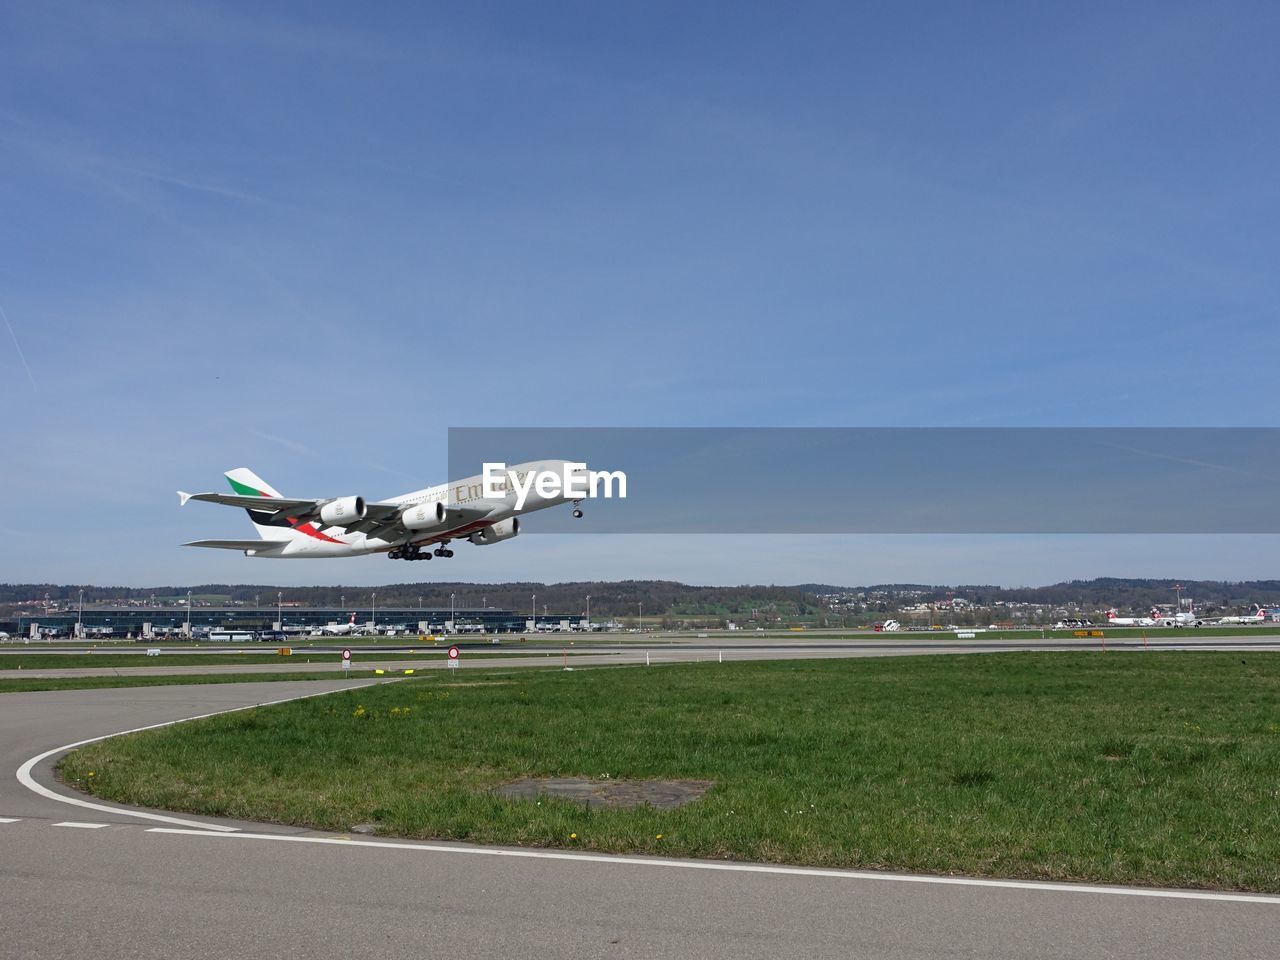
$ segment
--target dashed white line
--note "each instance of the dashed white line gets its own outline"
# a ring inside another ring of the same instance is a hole
[[[19,822],[21,818],[0,817],[0,824],[9,824]]]
[[[145,832],[233,840],[259,840],[436,853],[467,856],[483,856],[596,863],[601,864],[811,877],[834,879],[980,887],[1046,892],[1280,905],[1280,896],[1273,896],[1135,887],[1004,880],[962,877],[883,873],[871,871],[843,870],[687,860],[679,860],[531,850],[459,846],[406,842],[391,842],[334,837],[244,833],[221,833],[156,827]]]
[[[109,824],[101,823],[66,821],[55,823],[52,826],[84,829],[99,829],[107,827]]]

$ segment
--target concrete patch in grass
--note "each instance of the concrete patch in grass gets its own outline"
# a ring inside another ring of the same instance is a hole
[[[566,778],[527,778],[501,785],[495,791],[501,796],[512,799],[536,799],[545,797],[578,801],[590,808],[634,808],[647,805],[655,809],[673,809],[699,799],[715,784],[710,780],[655,780],[593,779],[582,777]]]

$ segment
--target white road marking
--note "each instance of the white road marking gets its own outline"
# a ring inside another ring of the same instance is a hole
[[[86,829],[98,829],[107,827],[109,824],[101,823],[82,822],[68,821],[53,823],[53,826]]]
[[[246,833],[242,832],[215,834],[204,831],[156,827],[145,832],[235,840],[259,840],[413,851],[469,856],[484,856],[597,863],[624,866],[640,866],[712,871],[940,885],[968,886],[1048,892],[1280,905],[1280,896],[1273,896],[1135,887],[1113,886],[886,873],[861,871],[616,856],[611,855],[445,845],[408,842],[392,842],[332,837]]]
[[[7,824],[19,822],[21,818],[0,817],[0,824]]]
[[[209,831],[228,833],[235,832],[238,828],[130,809],[107,804],[97,803],[76,797],[60,794],[35,781],[31,774],[34,767],[47,758],[82,746],[119,736],[156,729],[214,716],[285,703],[388,682],[398,682],[398,677],[343,686],[333,690],[290,697],[144,726],[91,738],[50,749],[26,761],[15,773],[19,782],[32,791],[48,799],[102,812],[139,818]]]

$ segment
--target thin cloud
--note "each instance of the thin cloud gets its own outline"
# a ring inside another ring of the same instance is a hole
[[[195,181],[145,169],[116,164],[104,164],[126,174],[181,188],[190,191],[224,198],[245,203],[283,209],[298,210],[295,206],[272,198],[221,184]]]
[[[315,452],[302,442],[278,436],[255,430],[249,430],[250,434],[259,438],[270,441],[284,447],[294,453],[300,455],[311,457],[315,457]]]
[[[420,483],[420,479],[402,471],[381,464],[373,463],[367,463],[366,466],[378,471],[394,476],[398,477],[413,483]]]
[[[3,318],[4,323],[13,341],[16,351],[24,369],[33,387],[37,385],[15,331],[2,306],[0,306],[0,318]]]
[[[1178,456],[1158,451],[1153,451],[1102,441],[1099,445],[1141,456],[1195,466],[1251,477],[1265,477],[1266,475],[1253,471],[1230,465],[1213,463],[1196,459]]]

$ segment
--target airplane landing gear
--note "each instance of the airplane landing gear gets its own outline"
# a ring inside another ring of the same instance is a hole
[[[395,548],[388,552],[388,557],[394,560],[398,559],[409,560],[430,560],[432,555],[428,552],[423,552],[416,546],[408,545],[404,547]]]
[[[435,556],[445,558],[452,557],[455,553],[442,544],[434,552]]]
[[[574,500],[574,510],[572,511],[572,515],[575,519],[579,519],[583,517],[583,512],[579,506],[582,500]]]

